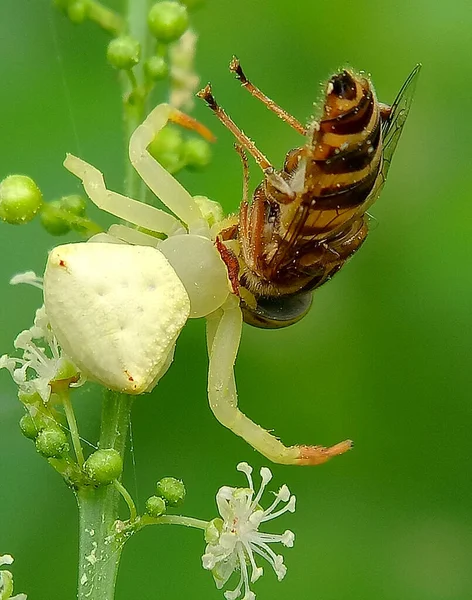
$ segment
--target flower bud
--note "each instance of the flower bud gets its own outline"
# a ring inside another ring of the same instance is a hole
[[[62,205],[60,200],[54,200],[43,205],[40,215],[41,222],[45,230],[52,235],[59,236],[67,234],[71,229],[70,223],[61,216]]]
[[[69,3],[69,5],[67,8],[67,14],[70,20],[71,21],[76,24],[80,24],[84,22],[87,17],[87,3],[83,0],[77,0]]]
[[[100,485],[107,485],[116,479],[121,475],[123,468],[122,458],[116,449],[100,449],[93,453],[86,461],[84,465],[84,469],[88,476],[96,483]]]
[[[168,65],[163,57],[154,55],[147,60],[144,65],[145,72],[148,78],[153,81],[159,81],[164,79],[168,77],[169,73],[169,69]]]
[[[124,35],[112,40],[109,44],[107,50],[107,59],[112,66],[118,69],[129,70],[139,63],[141,52],[141,47],[139,42],[130,36]]]
[[[166,512],[166,504],[163,498],[156,496],[152,496],[147,499],[145,507],[146,512],[153,517],[158,517]]]
[[[185,31],[188,27],[189,22],[187,8],[178,2],[167,0],[153,5],[148,14],[148,24],[151,32],[160,42],[169,43],[178,39]]]
[[[40,432],[36,438],[36,442],[35,442],[37,451],[46,458],[59,458],[67,452],[68,452],[69,448],[66,435],[63,430],[58,427],[49,426]]]
[[[60,207],[64,210],[76,216],[83,217],[86,211],[86,200],[82,196],[78,195],[68,195],[70,196],[65,196],[60,199]]]
[[[211,151],[210,146],[204,139],[192,138],[185,141],[182,149],[183,155],[183,159],[188,169],[193,170],[199,170],[205,168],[211,162]]]
[[[167,126],[161,130],[151,143],[148,148],[149,153],[167,170],[172,173],[182,167],[182,155],[183,141],[181,133],[177,128]]]
[[[6,222],[13,224],[22,224],[32,220],[43,204],[43,200],[41,192],[33,180],[27,176],[19,175],[10,175],[0,182],[0,218]]]
[[[156,495],[164,499],[167,505],[175,507],[182,503],[186,495],[186,491],[183,482],[172,477],[166,477],[157,482]]]
[[[47,423],[43,416],[40,414],[35,415],[34,417],[28,413],[24,414],[20,420],[19,424],[21,431],[25,437],[32,440],[36,439],[41,431],[47,427]]]

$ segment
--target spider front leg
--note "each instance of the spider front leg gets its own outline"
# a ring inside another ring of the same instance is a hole
[[[240,341],[242,326],[242,315],[236,296],[231,296],[222,308],[207,317],[207,340],[210,359],[208,389],[210,406],[217,419],[225,426],[243,439],[267,458],[278,464],[311,465],[322,464],[334,456],[342,454],[351,448],[352,443],[348,440],[331,447],[299,445],[288,447],[267,431],[253,422],[237,408],[237,394],[233,370]]]
[[[182,224],[173,216],[163,211],[107,189],[101,172],[90,164],[75,156],[68,154],[63,165],[72,173],[82,180],[85,191],[90,198],[99,208],[135,225],[170,236],[184,231]]]
[[[203,222],[200,210],[192,197],[182,185],[149,154],[148,147],[155,138],[159,131],[163,129],[169,120],[202,133],[201,128],[206,132],[205,128],[179,111],[166,104],[162,104],[157,106],[134,132],[130,138],[129,153],[130,160],[137,172],[150,189],[173,213],[191,229],[200,228]]]

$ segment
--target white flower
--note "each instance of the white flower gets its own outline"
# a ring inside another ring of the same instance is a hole
[[[284,578],[286,571],[282,556],[274,553],[268,544],[281,543],[287,547],[293,547],[294,535],[289,529],[282,534],[272,534],[260,532],[258,526],[287,512],[294,512],[296,499],[290,492],[287,486],[283,485],[275,495],[275,499],[267,509],[263,509],[259,503],[267,484],[272,478],[272,472],[263,466],[260,471],[262,482],[259,491],[255,492],[251,474],[253,469],[246,463],[239,463],[236,469],[246,474],[249,488],[235,488],[224,486],[217,493],[216,500],[221,519],[216,519],[211,522],[206,531],[207,545],[202,559],[203,567],[212,571],[217,587],[221,590],[235,570],[240,570],[239,583],[234,590],[225,592],[225,600],[234,600],[242,595],[243,600],[254,600],[255,594],[250,590],[249,583],[253,583],[263,575],[263,569],[256,564],[255,554],[268,561],[280,581]],[[285,506],[277,509],[280,502],[284,502]]]
[[[22,358],[5,355],[0,357],[0,369],[5,368],[9,370],[15,383],[19,386],[20,392],[29,395],[38,393],[44,402],[48,402],[51,392],[51,382],[62,379],[79,380],[77,369],[68,358],[64,356],[50,327],[44,306],[41,306],[36,312],[34,323],[32,327],[21,332],[14,341],[14,347],[23,351]],[[35,340],[42,341],[43,345],[39,345]],[[74,381],[73,385],[79,385],[83,382],[76,384]]]
[[[19,594],[14,596],[10,595],[13,593],[13,577],[11,572],[7,570],[0,570],[0,600],[27,600],[27,596],[24,594]],[[0,555],[0,567],[4,565],[11,565],[15,559],[10,555]]]

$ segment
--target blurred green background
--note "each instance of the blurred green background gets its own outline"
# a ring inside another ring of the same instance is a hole
[[[273,430],[288,444],[301,442],[331,444],[349,437],[357,442],[353,452],[316,469],[274,466],[274,488],[285,481],[299,498],[297,512],[280,521],[280,531],[290,527],[298,535],[294,549],[286,552],[287,578],[280,585],[270,571],[254,588],[259,598],[316,598],[322,600],[466,600],[472,598],[471,359],[471,205],[472,15],[470,0],[316,1],[210,0],[192,18],[200,37],[198,69],[203,81],[212,80],[216,97],[275,163],[281,165],[286,151],[300,143],[298,136],[238,87],[226,68],[233,52],[256,84],[301,120],[309,118],[320,85],[340,64],[370,71],[380,100],[390,102],[417,61],[424,65],[411,113],[382,197],[371,210],[378,222],[361,251],[331,283],[317,292],[311,314],[295,327],[275,332],[245,328],[236,370],[241,407],[257,422]],[[103,57],[108,37],[91,23],[76,27],[52,9],[48,0],[2,0],[0,4],[0,178],[14,171],[32,175],[48,199],[79,190],[77,182],[61,166],[65,151],[74,152],[101,168],[111,189],[123,190],[123,146],[120,95],[116,76]],[[142,506],[157,480],[166,474],[184,478],[189,491],[183,512],[206,519],[216,516],[214,494],[222,484],[241,485],[244,478],[233,469],[243,459],[258,467],[268,462],[215,421],[206,403],[206,356],[203,321],[190,322],[179,339],[175,363],[153,394],[136,400],[133,417],[133,465],[130,459],[125,481]],[[22,410],[7,372],[0,373],[0,552],[15,555],[16,589],[37,600],[75,598],[77,515],[73,496],[17,429]],[[205,545],[199,532],[176,527],[144,530],[125,547],[118,584],[117,599],[223,598],[199,562]],[[48,249],[55,243],[35,222],[21,228],[0,224],[1,272],[1,353],[10,352],[15,334],[29,326],[40,299],[38,289],[8,287],[9,276],[21,270],[43,271]],[[230,136],[200,104],[193,113],[217,133],[213,164],[202,174],[186,174],[181,178],[189,190],[221,201],[229,212],[237,210],[241,191],[241,166]],[[95,440],[99,410],[97,387],[77,393],[76,407],[84,436]],[[108,4],[120,9],[120,0]]]

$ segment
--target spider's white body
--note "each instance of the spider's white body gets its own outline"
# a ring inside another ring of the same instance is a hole
[[[107,233],[99,234],[86,243],[58,247],[50,255],[44,281],[46,310],[59,343],[86,375],[110,388],[128,393],[140,393],[151,390],[170,364],[176,339],[187,317],[206,317],[209,364],[208,393],[211,408],[218,420],[274,462],[289,464],[319,464],[349,448],[347,441],[330,448],[316,446],[284,446],[278,439],[239,412],[233,369],[241,337],[242,317],[239,298],[232,293],[226,267],[214,243],[214,236],[198,202],[148,153],[147,148],[159,131],[166,125],[174,109],[163,103],[156,107],[131,136],[129,152],[131,162],[148,187],[172,211],[173,215],[106,189],[102,174],[96,168],[69,154],[64,163],[67,169],[80,178],[89,197],[98,207],[132,224],[167,236],[165,241],[124,225],[112,225]]]
[[[124,244],[101,243],[97,244],[69,244],[54,249],[50,254],[44,288],[45,300],[52,327],[66,354],[74,357],[75,363],[85,376],[99,381],[108,388],[136,395],[151,390],[167,369],[172,359],[175,342],[190,313],[190,300],[183,285],[162,253],[150,247]]]

